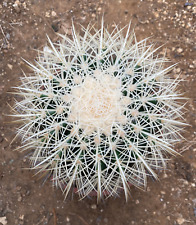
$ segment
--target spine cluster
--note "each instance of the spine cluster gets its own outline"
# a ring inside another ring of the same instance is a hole
[[[122,188],[127,199],[131,183],[139,187],[146,186],[147,175],[157,178],[155,170],[165,168],[168,154],[177,154],[171,146],[181,138],[179,132],[182,128],[182,105],[179,100],[183,98],[177,91],[179,81],[171,79],[168,73],[174,66],[164,67],[165,58],[154,55],[157,50],[153,44],[148,44],[147,39],[137,42],[134,32],[130,32],[130,26],[128,26],[126,35],[123,36],[124,29],[119,30],[117,26],[111,33],[102,25],[101,30],[96,30],[93,26],[83,30],[84,36],[77,35],[73,26],[73,34],[71,39],[66,36],[61,35],[62,40],[54,44],[49,40],[50,45],[45,47],[39,55],[35,65],[28,63],[33,70],[32,74],[21,78],[22,84],[18,89],[18,94],[22,96],[23,100],[16,102],[16,108],[19,113],[15,116],[20,118],[22,124],[17,133],[22,136],[23,150],[30,150],[33,169],[39,169],[39,172],[47,170],[52,177],[54,185],[62,187],[66,197],[72,187],[76,187],[81,198],[89,195],[92,191],[96,191],[98,200],[105,195],[109,196],[117,195]]]

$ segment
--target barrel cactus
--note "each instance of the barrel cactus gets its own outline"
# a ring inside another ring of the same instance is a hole
[[[127,32],[123,35],[125,28],[119,30],[117,25],[111,33],[105,28],[102,21],[101,28],[97,30],[93,26],[83,27],[81,36],[76,33],[74,26],[72,28],[72,38],[60,34],[60,41],[53,43],[48,37],[48,44],[38,55],[35,65],[27,62],[34,72],[21,78],[22,84],[16,91],[23,99],[16,102],[15,108],[22,124],[18,129],[17,134],[22,138],[22,150],[29,150],[32,167],[40,172],[48,171],[54,185],[62,188],[66,196],[72,188],[76,188],[81,198],[96,192],[97,199],[117,195],[123,189],[127,200],[130,190],[130,184],[139,187],[145,187],[148,175],[157,178],[156,171],[166,167],[167,155],[176,153],[172,145],[181,138],[179,132],[182,128],[182,105],[179,100],[183,98],[177,90],[179,81],[171,78],[168,74],[174,66],[164,67],[166,60],[164,56],[158,56],[157,49],[153,44],[149,44],[147,39],[138,42],[134,33],[130,29],[130,25],[126,26]]]

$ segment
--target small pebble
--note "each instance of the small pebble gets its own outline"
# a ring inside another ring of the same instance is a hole
[[[164,172],[163,178],[167,178],[169,176],[165,173]]]
[[[194,187],[196,186],[195,183],[191,183],[191,186]]]
[[[51,14],[54,18],[57,14],[55,11],[52,11]]]
[[[181,217],[177,219],[177,223],[180,225],[184,223],[185,221],[185,219]]]
[[[17,202],[21,202],[22,201],[22,197],[23,196],[19,195],[17,200],[19,201]]]
[[[191,6],[194,4],[190,2],[186,2],[184,5],[184,7]]]
[[[10,34],[8,33],[5,35],[7,40],[10,40]]]
[[[24,215],[20,215],[19,218],[20,220],[24,220]]]
[[[183,51],[183,49],[182,48],[178,48],[177,51],[177,53],[182,53]]]
[[[17,13],[21,12],[20,11],[20,6],[21,4],[19,0],[16,0],[14,4],[13,5],[13,6]]]
[[[3,225],[7,225],[7,219],[4,215],[4,217],[0,217],[0,223]]]
[[[9,64],[7,64],[8,67],[11,71],[13,69],[13,65]]]
[[[94,205],[91,205],[92,210],[93,209],[97,209],[97,205],[96,204],[92,204]]]
[[[66,220],[66,222],[70,222],[70,219],[67,215]]]
[[[194,208],[194,215],[196,218],[196,208]]]
[[[25,10],[26,8],[27,10],[26,4],[24,1],[22,4]]]
[[[185,7],[189,10],[193,7],[190,6]]]
[[[190,63],[189,68],[193,69],[194,67],[195,66],[191,64]]]
[[[154,12],[155,19],[156,18],[160,17],[159,16],[159,13],[158,12]]]
[[[50,13],[48,12],[46,12],[45,15],[45,17],[49,18],[50,17]]]
[[[4,8],[5,7],[7,7],[7,2],[5,0],[3,3]]]

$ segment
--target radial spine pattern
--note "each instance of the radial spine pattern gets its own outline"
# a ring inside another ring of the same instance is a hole
[[[153,44],[148,44],[147,39],[137,42],[134,32],[130,32],[130,26],[127,27],[127,35],[123,36],[124,29],[120,29],[116,26],[111,33],[102,25],[101,29],[97,30],[93,27],[83,28],[83,36],[77,35],[73,26],[71,38],[61,35],[61,41],[54,44],[49,40],[49,47],[47,46],[40,52],[35,66],[28,63],[33,70],[32,75],[21,77],[22,83],[17,92],[24,98],[16,103],[17,117],[20,117],[23,124],[18,130],[18,134],[22,136],[23,150],[30,150],[33,168],[39,171],[48,171],[52,178],[54,185],[62,187],[66,197],[72,187],[76,187],[80,196],[85,197],[95,190],[98,199],[104,196],[117,195],[122,188],[127,199],[131,184],[140,187],[145,187],[148,175],[157,178],[155,170],[166,167],[167,153],[176,154],[172,147],[173,143],[179,140],[179,132],[183,123],[178,119],[182,119],[181,106],[178,100],[182,98],[176,90],[179,82],[170,78],[167,74],[173,66],[164,68],[165,57],[155,56],[156,50]]]

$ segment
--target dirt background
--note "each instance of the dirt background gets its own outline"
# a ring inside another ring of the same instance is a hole
[[[40,225],[44,224],[53,225],[133,225],[140,225],[144,224],[153,225],[189,225],[196,224],[196,154],[196,90],[196,76],[195,72],[196,64],[196,37],[195,33],[196,23],[196,2],[192,0],[90,0],[22,0],[18,1],[6,0],[0,0],[0,124],[0,224],[7,225]],[[44,184],[28,169],[29,163],[24,154],[13,150],[20,145],[20,141],[16,140],[10,145],[15,133],[16,124],[10,122],[12,118],[6,116],[10,111],[8,104],[13,105],[15,97],[7,92],[12,91],[11,87],[19,85],[23,70],[29,72],[21,57],[32,62],[36,55],[36,49],[42,49],[47,40],[46,35],[47,33],[54,43],[58,38],[56,32],[71,35],[71,21],[73,20],[77,27],[79,23],[85,26],[91,21],[93,23],[101,20],[103,13],[105,22],[109,29],[116,23],[123,27],[131,20],[137,36],[139,40],[151,36],[151,40],[159,45],[164,44],[162,51],[167,48],[167,56],[171,59],[171,63],[179,62],[173,72],[174,77],[180,74],[181,78],[187,80],[181,83],[181,88],[189,99],[187,105],[186,122],[192,125],[185,129],[184,135],[185,139],[174,148],[182,153],[182,157],[172,158],[168,166],[168,170],[159,174],[160,181],[148,180],[148,187],[145,192],[131,187],[132,198],[126,203],[123,195],[119,198],[111,198],[97,205],[96,198],[87,198],[80,202],[76,195],[72,195],[65,201],[61,191],[52,187],[48,180]]]

